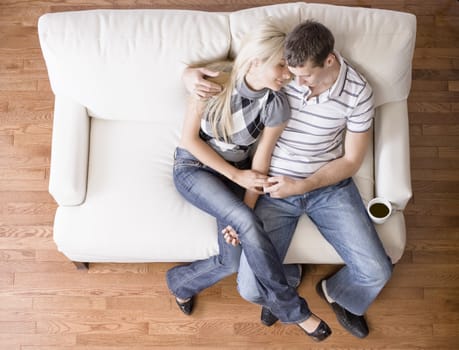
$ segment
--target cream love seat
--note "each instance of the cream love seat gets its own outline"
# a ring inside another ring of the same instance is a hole
[[[176,191],[172,179],[173,153],[178,142],[183,118],[186,95],[181,79],[182,70],[187,64],[233,57],[237,52],[241,38],[257,21],[270,16],[280,19],[288,29],[306,19],[313,18],[327,25],[335,35],[337,48],[369,81],[373,87],[377,107],[374,128],[374,140],[355,179],[365,203],[375,196],[388,198],[397,209],[387,222],[377,226],[377,231],[394,263],[400,259],[404,250],[406,232],[403,211],[411,195],[407,103],[411,80],[411,65],[415,41],[416,19],[412,14],[374,9],[303,3],[289,3],[226,13],[216,13],[181,10],[96,10],[45,14],[38,20],[39,38],[55,100],[49,191],[58,204],[54,224],[54,239],[59,250],[74,262],[185,262],[208,257],[218,252],[215,220],[186,202]],[[303,217],[298,225],[285,262],[308,263],[343,263],[335,251],[322,237],[308,218]]]

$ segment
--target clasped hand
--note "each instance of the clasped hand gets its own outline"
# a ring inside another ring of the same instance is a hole
[[[254,170],[240,170],[236,176],[234,181],[244,188],[259,194],[268,194],[273,198],[285,198],[295,194],[302,193],[300,187],[300,182],[288,176],[279,176],[269,177]]]
[[[292,178],[284,176],[267,177],[252,170],[247,170],[245,174],[247,183],[257,184],[263,187],[255,189],[259,193],[268,193],[273,198],[284,198],[296,194],[298,191],[299,182]],[[238,234],[233,227],[228,225],[222,231],[226,243],[236,246],[241,243]]]
[[[269,186],[268,177],[267,175],[263,174],[251,169],[246,170],[239,170],[236,174],[234,181],[235,182],[242,187],[258,194],[263,194],[263,188]]]
[[[264,185],[264,193],[269,194],[273,198],[284,198],[301,193],[303,193],[299,187],[300,183],[299,181],[287,176],[275,176],[267,178],[268,185]]]

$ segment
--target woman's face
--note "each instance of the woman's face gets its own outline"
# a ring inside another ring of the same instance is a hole
[[[275,91],[279,91],[283,86],[291,80],[291,74],[284,59],[280,59],[280,60],[276,62],[272,65],[263,65],[259,72],[260,76],[260,81],[265,87]]]

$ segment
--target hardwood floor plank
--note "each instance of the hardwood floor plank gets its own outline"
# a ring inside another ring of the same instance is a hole
[[[412,111],[414,112],[409,113],[410,125],[418,125],[416,124],[424,125],[431,125],[429,124],[440,125],[451,124],[456,125],[459,121],[459,114],[451,112],[452,113],[440,113],[420,112],[416,112]]]
[[[446,135],[438,136],[421,135],[419,136],[410,136],[410,143],[415,146],[431,146],[452,147],[459,147],[459,138],[455,136],[450,136]]]
[[[9,335],[14,336],[17,334],[31,334],[35,333],[36,327],[36,326],[35,322],[23,322],[25,321],[16,322],[0,321],[0,334],[5,334]]]
[[[418,158],[438,158],[439,156],[439,152],[438,147],[432,147],[434,146],[428,147],[419,147],[413,146],[410,151],[410,155],[411,159]]]
[[[408,110],[411,112],[418,112],[437,113],[435,114],[444,113],[451,113],[453,110],[453,104],[451,103],[438,103],[430,102],[414,101],[413,103],[413,100],[409,98],[408,101]]]
[[[16,261],[14,262],[21,261],[35,261],[36,255],[35,257],[36,252],[35,250],[19,249],[2,249],[0,252],[0,262],[4,262],[9,261],[9,262]]]
[[[411,165],[413,169],[427,169],[435,171],[441,169],[447,170],[450,169],[453,173],[459,166],[454,159],[427,158],[422,159],[418,159],[411,160]],[[456,176],[455,180],[453,177],[452,181],[459,179]],[[443,181],[439,177],[438,181]],[[417,181],[419,179],[413,178]]]
[[[53,320],[51,321],[39,321],[36,325],[36,333],[45,335],[52,334],[62,334],[66,335],[73,334],[105,334],[109,336],[117,334],[128,334],[139,335],[148,333],[148,322],[138,323],[131,323],[121,320],[119,323],[97,322],[86,321],[81,323],[71,322],[64,320]]]
[[[158,285],[166,287],[163,274],[126,274],[121,276],[118,274],[104,274],[78,273],[75,271],[52,273],[31,273],[27,272],[23,273],[19,272],[15,274],[15,279],[14,283],[15,287],[25,289],[39,286],[45,290],[52,289],[81,288],[91,288],[100,289],[106,287],[107,289],[116,288],[121,281],[130,287],[143,287],[147,285],[152,288]],[[120,308],[130,301],[117,300],[117,304],[110,299],[109,305]],[[46,286],[43,286],[39,281],[47,281]],[[48,244],[42,244],[45,246]]]
[[[413,262],[417,264],[459,264],[459,254],[458,250],[452,250],[450,251],[443,252],[440,254],[433,252],[413,252]]]
[[[431,124],[429,125],[424,125],[423,128],[423,134],[426,135],[459,135],[459,126],[457,125],[435,125]]]
[[[23,346],[22,345],[21,350],[89,350],[87,346],[81,346],[75,345],[77,346]],[[143,350],[143,347],[135,346],[119,346],[116,345],[112,346],[93,346],[89,349],[94,350],[133,350],[137,348]]]
[[[14,169],[12,168],[8,169],[0,168],[0,179],[5,180],[12,180],[16,179],[25,180],[44,180],[45,178],[45,170],[43,169]]]
[[[1,137],[0,135],[0,146],[4,147],[8,146],[12,147],[14,143],[14,139],[13,136],[6,135],[2,135]]]
[[[452,288],[459,288],[459,266],[452,264],[436,264],[427,270],[423,265],[414,264],[412,265],[401,265],[397,270],[390,283],[393,285],[395,283],[401,287],[409,286],[410,287],[439,288],[446,285]],[[423,279],[418,279],[420,275],[422,275]],[[459,299],[458,301],[458,308],[459,306]]]
[[[34,260],[30,260],[14,261],[10,260],[2,263],[0,267],[0,272],[7,272],[16,273],[21,272],[25,273],[28,272],[47,273],[67,271],[74,271],[75,268],[72,263],[68,261],[58,262],[38,262]]]
[[[440,147],[438,148],[439,152],[439,157],[442,158],[455,158],[455,159],[459,158],[459,147]]]
[[[412,185],[413,189],[420,192],[435,193],[458,193],[459,189],[459,181],[423,181],[413,180]]]
[[[4,288],[4,287],[13,285],[14,278],[14,274],[13,273],[5,272],[4,273],[0,273],[0,287]]]
[[[48,346],[52,345],[57,346],[72,346],[76,344],[76,337],[73,335],[48,335],[44,336],[41,334],[36,334],[18,333],[13,337],[9,334],[0,334],[0,343],[3,346],[16,346],[19,338],[22,345],[32,345],[36,346],[43,345]]]
[[[1,311],[5,310],[18,311],[31,310],[33,305],[32,298],[27,297],[9,296],[3,296],[3,290],[1,295],[0,293],[0,309]]]
[[[57,310],[61,311],[72,310],[77,310],[81,312],[83,310],[102,310],[106,309],[106,298],[97,296],[92,297],[80,296],[38,296],[33,298],[33,310]]]

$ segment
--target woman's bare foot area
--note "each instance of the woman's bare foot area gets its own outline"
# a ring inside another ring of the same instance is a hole
[[[321,319],[316,316],[313,313],[308,319],[300,323],[299,322],[299,326],[305,330],[309,333],[311,333],[315,331],[319,325],[321,321]]]

